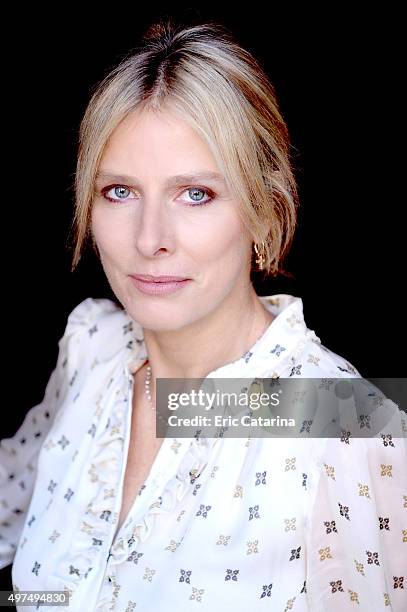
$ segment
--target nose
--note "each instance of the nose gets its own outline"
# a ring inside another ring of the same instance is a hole
[[[135,245],[141,256],[148,258],[156,256],[158,254],[162,255],[169,254],[173,251],[174,243],[173,226],[170,213],[162,199],[156,198],[148,198],[144,197],[140,202],[140,206],[136,218],[136,225],[134,235]]]

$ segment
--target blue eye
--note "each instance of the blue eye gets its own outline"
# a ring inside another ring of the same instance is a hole
[[[122,199],[126,198],[130,194],[130,190],[126,187],[122,186],[119,186],[114,188],[114,192],[116,196],[120,199]]]
[[[127,187],[120,185],[115,186],[110,186],[106,188],[102,191],[103,196],[110,201],[113,202],[125,201],[132,191]],[[117,199],[108,195],[109,192],[113,192]]]
[[[190,187],[181,193],[188,193],[192,201],[185,202],[187,206],[196,207],[204,206],[210,203],[215,198],[215,194],[211,191],[205,188],[199,187]],[[127,202],[132,191],[131,189],[123,185],[111,185],[101,190],[102,196],[109,201],[114,203]],[[205,200],[199,199],[193,199],[200,194],[207,194],[207,198]],[[112,192],[113,196],[108,194]],[[129,198],[133,200],[138,198]]]
[[[203,201],[199,200],[193,200],[194,203],[188,202],[187,205],[192,206],[203,206],[210,203],[214,198],[214,196],[206,189],[198,187],[194,187],[187,190],[190,197],[195,197],[190,195],[190,194],[194,194],[195,195],[200,193],[204,193],[208,194],[209,198]]]

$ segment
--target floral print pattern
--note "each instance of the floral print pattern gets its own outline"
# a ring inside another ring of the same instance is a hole
[[[307,438],[313,421],[304,423],[298,439],[229,439],[221,438],[165,439],[147,478],[120,529],[116,533],[128,449],[134,374],[147,358],[142,329],[120,306],[109,300],[87,298],[72,311],[59,344],[58,361],[46,387],[43,402],[31,408],[15,435],[0,442],[0,568],[11,563],[14,590],[69,590],[70,606],[55,609],[72,611],[174,611],[267,610],[305,612],[364,610],[407,610],[407,515],[406,442],[383,431],[379,438],[353,438],[345,428],[340,439]],[[302,299],[282,294],[259,298],[275,317],[266,332],[241,358],[210,373],[209,377],[239,378],[320,377],[328,390],[336,377],[360,377],[359,373],[347,360],[323,346],[319,338],[304,324]],[[359,421],[364,430],[371,428],[371,415],[362,415]],[[25,612],[38,608],[23,606]]]

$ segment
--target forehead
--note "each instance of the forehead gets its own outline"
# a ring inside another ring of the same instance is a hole
[[[135,110],[125,118],[113,132],[108,141],[102,157],[102,163],[112,160],[127,166],[132,166],[133,171],[145,164],[166,167],[174,174],[199,168],[214,172],[218,170],[216,163],[209,147],[203,138],[189,124],[173,111],[167,110],[154,111],[148,110]]]

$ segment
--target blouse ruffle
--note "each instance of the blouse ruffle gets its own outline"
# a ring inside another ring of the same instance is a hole
[[[197,477],[202,473],[210,458],[212,448],[219,438],[165,439],[160,451],[162,457],[168,453],[164,446],[176,445],[177,451],[174,458],[176,466],[166,464],[148,479],[139,499],[140,507],[132,508],[111,547],[112,533],[116,527],[120,509],[116,487],[122,484],[124,473],[123,456],[128,427],[130,427],[130,413],[133,377],[121,374],[121,386],[119,390],[112,385],[111,396],[105,398],[105,406],[110,409],[104,420],[102,415],[92,443],[92,455],[89,461],[88,477],[97,491],[91,496],[79,523],[86,523],[85,528],[78,528],[69,548],[59,561],[56,570],[48,577],[47,588],[54,590],[68,589],[73,593],[91,574],[94,568],[108,561],[111,569],[109,573],[110,581],[114,581],[114,567],[127,559],[139,542],[145,542],[154,530],[154,525],[159,515],[172,513],[188,492]],[[111,585],[102,586],[96,609],[102,609],[111,596]],[[92,598],[93,593],[89,595],[89,602]]]
[[[165,446],[176,443],[179,456],[177,458],[178,466],[171,474],[172,464],[164,467],[146,481],[145,490],[141,490],[140,506],[138,510],[133,507],[126,518],[110,551],[109,558],[109,573],[99,595],[96,610],[106,610],[112,598],[112,586],[115,582],[115,566],[125,562],[137,547],[138,542],[144,543],[152,534],[158,516],[173,513],[187,494],[196,479],[204,470],[210,459],[212,447],[218,439],[195,438],[191,439],[166,439],[160,449],[160,456],[168,455]],[[122,410],[114,408],[112,412],[112,429],[117,433],[111,438],[106,430],[97,441],[98,450],[93,461],[101,482],[98,494],[91,504],[96,511],[94,525],[101,522],[99,512],[107,505],[102,492],[109,483],[120,481],[120,475],[117,467],[120,463],[123,449],[113,441],[124,444],[126,423],[122,417]],[[115,500],[111,499],[110,509],[114,515]],[[107,540],[110,528],[106,523],[105,536]]]

